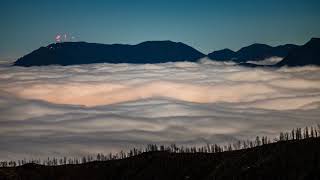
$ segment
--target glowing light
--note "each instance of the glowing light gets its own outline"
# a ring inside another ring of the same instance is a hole
[[[59,33],[55,38],[56,43],[57,42],[61,42],[61,35]]]

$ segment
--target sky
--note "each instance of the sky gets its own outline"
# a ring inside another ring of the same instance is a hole
[[[36,49],[54,42],[56,34],[66,34],[74,37],[73,41],[81,41],[111,44],[115,43],[136,44],[148,40],[169,40],[183,42],[205,53],[224,48],[229,48],[235,50],[253,43],[264,43],[272,45],[277,45],[289,43],[303,44],[313,37],[320,37],[320,1],[316,0],[289,0],[243,0],[239,1],[227,0],[200,0],[196,1],[186,0],[106,0],[102,1],[96,0],[88,1],[84,0],[56,1],[31,0],[27,1],[9,0],[1,0],[0,5],[0,60],[15,59]]]

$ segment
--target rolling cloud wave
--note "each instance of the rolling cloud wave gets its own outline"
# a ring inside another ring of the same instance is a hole
[[[70,155],[74,156],[100,152],[116,151],[150,143],[193,145],[208,143],[224,143],[239,139],[252,138],[257,135],[266,135],[273,136],[284,130],[319,123],[320,107],[320,68],[310,66],[295,68],[283,68],[279,69],[263,68],[250,68],[240,67],[230,63],[219,63],[204,59],[197,63],[182,62],[174,63],[135,65],[131,64],[101,64],[70,66],[55,66],[24,68],[20,67],[0,67],[0,145],[0,159],[10,159],[26,157],[38,157]]]

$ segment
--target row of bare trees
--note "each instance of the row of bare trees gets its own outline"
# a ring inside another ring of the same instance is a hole
[[[98,153],[95,157],[90,155],[79,158],[66,158],[68,157],[55,158],[55,157],[42,160],[38,159],[11,161],[0,161],[0,167],[14,167],[23,165],[29,163],[41,164],[43,165],[52,166],[72,164],[79,164],[86,163],[94,161],[104,161],[111,160],[122,159],[134,156],[147,152],[162,151],[174,153],[216,153],[251,148],[280,141],[298,140],[310,138],[316,138],[320,137],[320,124],[315,127],[309,127],[292,129],[290,132],[280,132],[279,136],[271,140],[266,136],[261,137],[257,136],[254,140],[239,140],[233,143],[226,145],[208,144],[204,146],[199,147],[191,146],[193,147],[177,146],[176,144],[172,144],[168,146],[163,145],[149,144],[144,148],[133,148],[127,152],[123,151],[116,153],[102,154],[104,153]]]

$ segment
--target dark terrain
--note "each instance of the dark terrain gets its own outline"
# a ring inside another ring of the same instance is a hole
[[[195,62],[206,56],[206,55],[187,45],[180,42],[164,41],[147,41],[136,45],[116,44],[104,44],[80,42],[67,42],[50,44],[46,47],[42,47],[18,59],[14,64],[16,66],[23,66],[27,67],[32,66],[59,65],[74,65],[81,64],[104,63],[126,63],[141,64],[150,63],[148,64],[185,61]],[[258,65],[246,63],[248,61],[258,61],[273,57],[282,57],[284,59],[275,65],[270,65],[270,67],[293,66],[320,65],[320,38],[313,38],[304,45],[300,46],[290,44],[273,47],[265,44],[253,44],[249,46],[241,48],[239,51],[235,52],[229,49],[225,49],[213,52],[207,55],[209,58],[216,61],[233,61],[241,65],[251,67],[263,67],[266,65]]]
[[[182,61],[195,61],[205,56],[205,55],[193,48],[185,44],[179,42],[165,41],[147,41],[136,45],[116,44],[107,45],[109,44],[104,44],[80,42],[67,42],[50,44],[46,47],[42,47],[22,57],[15,62],[14,65],[27,67],[30,66],[57,65],[73,65],[80,64],[103,63],[132,63],[136,64],[151,63],[160,63]]]
[[[320,38],[312,38],[311,40],[304,45],[297,48],[293,51],[292,51],[281,61],[275,66],[295,66],[314,65],[320,65]]]
[[[241,48],[239,51],[235,52],[229,49],[225,49],[217,51],[211,52],[213,53],[208,54],[208,57],[213,60],[220,61],[233,61],[238,63],[242,63],[250,60],[253,61],[257,61],[262,60],[273,57],[285,57],[292,51],[299,46],[291,44],[289,44],[273,47],[268,45],[256,43],[246,47]]]
[[[86,179],[105,179],[122,180],[126,179],[135,180],[166,180],[177,179],[181,180],[185,179],[192,180],[210,180],[214,179],[219,180],[235,179],[272,180],[320,180],[320,138],[309,138],[301,140],[296,140],[282,141],[247,149],[226,152],[214,153],[180,153],[158,152],[149,152],[119,160],[101,161],[96,161],[83,164],[73,165],[48,166],[32,164],[27,164],[17,167],[0,168],[0,180],[6,179],[19,180],[27,179],[34,180],[50,179],[54,180],[71,179],[75,179],[79,180]]]

